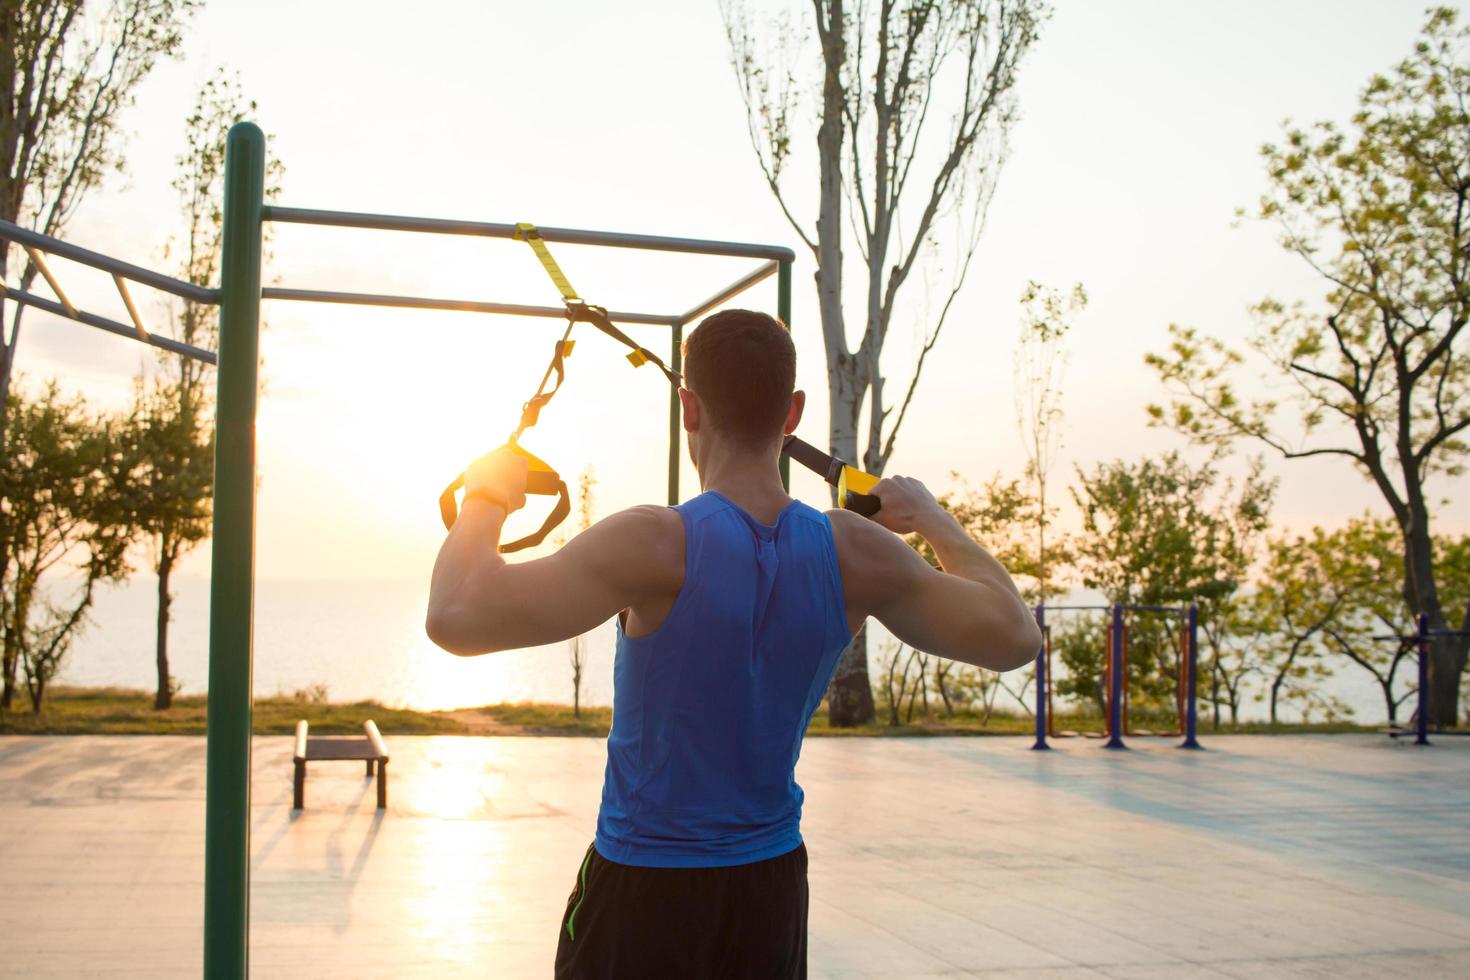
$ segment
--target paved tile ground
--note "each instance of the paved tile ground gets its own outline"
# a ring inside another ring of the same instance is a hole
[[[808,793],[805,828],[811,860],[811,967],[813,977],[1169,978],[1173,977],[1470,977],[1470,739],[1448,740],[1426,751],[1373,736],[1214,738],[1205,753],[1186,753],[1157,742],[1114,755],[1087,741],[1041,755],[1020,739],[810,740],[798,773]],[[318,765],[308,783],[307,810],[290,811],[290,739],[258,738],[255,751],[252,965],[256,977],[548,977],[560,913],[593,826],[604,750],[597,739],[391,738],[391,809],[380,815],[360,766]],[[198,976],[200,963],[204,741],[172,737],[0,738],[0,976]]]

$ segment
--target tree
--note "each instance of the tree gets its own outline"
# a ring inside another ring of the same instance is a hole
[[[569,641],[569,658],[572,671],[574,702],[574,718],[580,718],[580,693],[582,684],[588,644],[587,637],[578,635]],[[582,473],[579,480],[579,528],[584,531],[592,526],[595,509],[595,501],[594,488],[596,484],[595,469],[589,465]]]
[[[53,383],[31,399],[15,388],[10,395],[11,450],[0,462],[0,471],[7,489],[7,575],[0,603],[0,631],[3,635],[1,710],[11,709],[22,669],[33,711],[39,711],[49,682],[60,667],[73,639],[85,625],[97,583],[116,580],[127,572],[127,551],[136,534],[135,516],[141,502],[129,479],[132,462],[124,423],[118,418],[91,413],[82,398],[63,396]],[[73,590],[55,580],[67,577],[81,580]]]
[[[1397,635],[1413,632],[1412,615],[1405,607],[1401,588],[1397,584],[1403,564],[1401,538],[1391,522],[1364,517],[1351,520],[1343,528],[1324,534],[1316,529],[1313,535],[1325,538],[1326,548],[1321,560],[1335,581],[1357,586],[1348,591],[1345,602],[1324,629],[1328,649],[1345,657],[1372,676],[1384,699],[1387,721],[1395,724],[1399,707],[1411,692],[1395,693],[1398,670],[1414,653],[1413,645],[1400,642],[1391,646],[1373,637],[1387,633]]]
[[[999,474],[976,490],[961,481],[959,490],[939,496],[939,502],[973,538],[984,541],[995,556],[1015,576],[1023,596],[1030,602],[1040,602],[1040,557],[1025,529],[1037,522],[1038,501],[1019,480],[1005,481]],[[1004,675],[990,676],[982,669],[935,656],[932,681],[949,715],[953,716],[953,702],[959,700],[967,704],[973,699],[970,692],[978,692],[984,701],[987,722],[999,692],[1004,691],[1030,712],[1025,694],[1035,675],[1029,675],[1017,687]],[[917,534],[908,541],[932,567],[940,563],[930,544]],[[1064,543],[1054,546],[1051,556],[1054,561],[1068,554]]]
[[[96,17],[88,16],[83,0],[12,0],[0,6],[0,219],[25,225],[48,235],[59,235],[87,195],[109,174],[124,167],[119,145],[121,118],[141,82],[159,58],[174,55],[182,44],[182,28],[198,4],[197,0],[110,0]],[[8,455],[9,397],[24,307],[12,304],[7,332],[4,297],[0,293],[0,461]],[[0,542],[10,541],[9,485],[0,486]],[[10,242],[0,243],[0,284],[9,280]],[[6,566],[12,547],[0,547],[0,581],[19,581]],[[39,271],[28,261],[19,276],[19,288],[27,291]]]
[[[59,235],[88,193],[110,172],[124,168],[118,144],[122,112],[132,103],[137,88],[159,58],[174,55],[182,45],[182,27],[198,5],[197,0],[110,0],[97,18],[88,17],[83,0],[12,0],[0,10],[0,185],[0,219],[27,224],[46,235]],[[24,307],[15,306],[7,338],[0,306],[0,401],[9,391]],[[28,289],[38,271],[28,261],[20,278],[21,289]],[[0,247],[0,281],[8,275],[9,242]],[[4,444],[4,419],[0,417],[0,449]]]
[[[1356,600],[1371,586],[1361,565],[1355,568],[1343,560],[1341,537],[1314,527],[1307,535],[1285,535],[1269,543],[1258,589],[1250,596],[1265,640],[1274,641],[1267,661],[1269,718],[1274,725],[1279,719],[1279,707],[1286,699],[1295,700],[1308,707],[1324,698],[1316,691],[1317,683],[1329,674],[1323,663],[1329,629],[1350,621]]]
[[[830,451],[881,476],[932,349],[969,271],[1005,153],[1007,133],[1016,116],[1014,89],[1021,61],[1036,39],[1047,8],[1040,0],[885,0],[851,9],[841,0],[811,0],[817,46],[808,85],[801,77],[812,31],[794,30],[788,18],[771,23],[763,45],[739,0],[723,0],[722,11],[757,162],[779,207],[817,262],[815,277],[828,373]],[[926,330],[906,391],[893,418],[880,359],[904,288],[923,257],[933,257],[941,237],[953,243],[955,254],[948,270],[927,261],[926,270],[947,273],[944,299]],[[834,726],[862,724],[874,718],[864,630],[841,658],[829,694],[829,717]],[[806,99],[814,103],[818,205],[814,228],[795,216],[787,180]],[[857,345],[850,342],[844,283],[844,245],[849,239],[849,221],[864,268]],[[947,115],[947,133],[931,131]]]
[[[155,709],[170,708],[173,690],[168,660],[168,628],[172,603],[171,576],[181,558],[208,537],[211,530],[214,444],[211,388],[205,381],[207,364],[168,353],[159,357],[160,370],[152,379],[140,379],[135,400],[135,425],[140,443],[138,480],[150,494],[142,515],[144,536],[149,540],[157,585]],[[185,150],[176,160],[178,171],[171,185],[180,198],[184,234],[170,245],[169,257],[176,257],[180,278],[207,287],[216,281],[221,256],[223,178],[226,137],[230,126],[253,113],[256,104],[244,98],[238,78],[219,70],[203,85],[185,125]],[[218,344],[219,309],[215,306],[176,298],[168,309],[176,338],[186,343],[211,350]],[[272,200],[278,195],[283,167],[277,160],[267,166],[266,197]]]
[[[1055,510],[1047,504],[1048,479],[1061,444],[1062,398],[1068,355],[1064,341],[1070,328],[1066,317],[1084,310],[1088,299],[1080,282],[1066,295],[1032,281],[1022,294],[1023,319],[1014,361],[1017,421],[1027,457],[1026,477],[1034,488],[1036,533],[1037,591],[1042,601],[1051,594],[1046,532]]]
[[[1083,586],[1103,593],[1109,603],[1167,606],[1199,603],[1201,624],[1218,631],[1222,653],[1226,609],[1242,585],[1251,539],[1266,527],[1275,485],[1256,464],[1242,481],[1222,480],[1214,458],[1193,467],[1176,451],[1159,457],[1132,463],[1121,460],[1099,464],[1089,473],[1078,469],[1079,485],[1071,493],[1082,514],[1082,528],[1073,545]],[[1172,676],[1179,640],[1173,623],[1147,616],[1134,624],[1129,634],[1129,681],[1136,704],[1165,706],[1176,692],[1177,680]],[[1070,677],[1057,688],[1077,696],[1100,690],[1105,634],[1094,624],[1086,624],[1060,645]]]
[[[1403,543],[1402,591],[1410,610],[1427,615],[1433,629],[1448,625],[1439,589],[1427,480],[1461,473],[1470,425],[1470,370],[1466,366],[1463,331],[1470,318],[1470,65],[1462,59],[1467,33],[1449,8],[1433,8],[1413,53],[1388,74],[1370,78],[1348,131],[1328,122],[1287,130],[1285,144],[1263,147],[1271,187],[1261,200],[1258,215],[1281,228],[1281,242],[1326,281],[1325,303],[1320,313],[1267,298],[1255,308],[1261,327],[1250,345],[1291,388],[1286,400],[1299,424],[1295,433],[1278,418],[1279,402],[1238,394],[1232,379],[1242,354],[1192,329],[1173,326],[1170,350],[1147,358],[1177,395],[1170,408],[1152,407],[1156,421],[1214,446],[1246,438],[1267,446],[1288,460],[1322,456],[1344,459],[1371,480],[1397,524]],[[1433,643],[1430,672],[1432,718],[1452,720],[1458,716],[1458,691],[1470,640],[1446,636]],[[1455,629],[1470,630],[1470,618],[1461,618]]]

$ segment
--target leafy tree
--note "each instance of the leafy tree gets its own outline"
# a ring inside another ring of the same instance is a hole
[[[0,6],[0,218],[51,235],[60,235],[89,192],[125,163],[119,145],[121,114],[133,101],[136,89],[160,58],[175,55],[182,44],[182,28],[197,6],[197,0],[112,0],[87,7],[82,0],[11,0]],[[0,292],[0,461],[8,455],[9,396],[25,307],[12,304],[7,331],[4,296]],[[10,519],[10,484],[0,486],[0,580],[21,583],[5,564],[12,553]],[[0,243],[0,284],[9,281],[10,242]],[[28,261],[19,274],[19,288],[28,291],[39,271]],[[14,510],[29,506],[17,501]]]
[[[0,463],[7,494],[7,572],[0,609],[3,650],[0,710],[11,710],[22,670],[33,711],[39,711],[49,682],[60,667],[72,641],[84,626],[98,583],[117,580],[127,572],[127,551],[135,536],[140,501],[129,479],[132,462],[126,426],[119,418],[91,413],[82,398],[63,396],[53,383],[31,399],[17,387],[10,394],[10,450]],[[68,591],[67,578],[81,582]]]
[[[1345,561],[1341,536],[1316,528],[1305,535],[1285,535],[1271,541],[1261,570],[1260,583],[1250,598],[1265,642],[1271,646],[1267,657],[1269,717],[1272,723],[1278,722],[1280,705],[1291,699],[1308,711],[1315,702],[1334,708],[1316,689],[1330,673],[1324,662],[1329,630],[1351,620],[1356,602],[1372,587],[1366,576],[1366,563]]]
[[[1079,483],[1071,492],[1082,513],[1082,528],[1073,545],[1083,586],[1101,592],[1110,603],[1159,606],[1199,603],[1202,628],[1215,631],[1220,658],[1233,648],[1225,642],[1230,603],[1241,587],[1253,540],[1266,526],[1275,485],[1256,464],[1242,481],[1222,480],[1213,458],[1195,468],[1173,451],[1158,458],[1098,464],[1090,473],[1078,469]],[[1178,624],[1160,617],[1138,616],[1131,621],[1129,640],[1130,697],[1140,711],[1167,710],[1177,692]],[[1077,696],[1100,690],[1106,648],[1106,627],[1089,624],[1053,640],[1071,676],[1057,688]],[[1222,669],[1207,661],[1205,671]]]
[[[722,11],[757,162],[780,208],[816,261],[816,286],[828,369],[830,444],[834,453],[881,475],[924,367],[970,268],[1015,116],[1015,85],[1021,61],[1035,41],[1048,8],[1038,0],[888,0],[851,7],[842,0],[812,0],[810,28],[802,29],[786,17],[771,23],[759,38],[739,0],[724,0]],[[926,334],[897,414],[893,416],[880,359],[904,288],[916,268],[944,276],[948,284],[935,290],[945,298],[934,313],[918,317]],[[874,718],[865,632],[861,630],[839,664],[829,695],[829,717],[834,726],[862,724]],[[808,108],[815,117],[817,215],[814,228],[795,216],[787,180]],[[854,240],[865,267],[855,320],[862,324],[855,348],[849,339],[844,246]],[[955,244],[948,270],[934,255],[941,237]]]
[[[139,445],[137,480],[149,493],[141,518],[157,583],[155,708],[161,710],[171,706],[173,690],[168,657],[168,628],[172,603],[171,576],[181,558],[208,537],[211,529],[214,449],[212,392],[205,363],[167,353],[160,356],[158,374],[139,381],[133,410]],[[230,126],[254,113],[255,103],[244,98],[238,78],[220,69],[202,87],[185,125],[185,151],[176,159],[177,172],[172,185],[180,200],[184,233],[169,246],[169,257],[176,259],[180,278],[201,285],[212,285],[217,279],[222,247],[222,203],[225,142]],[[168,308],[174,334],[182,342],[208,349],[218,347],[219,310],[216,306],[178,299]],[[272,200],[279,192],[282,166],[272,160],[267,167],[266,196]]]
[[[1040,559],[1035,542],[1026,531],[1037,523],[1038,500],[1020,480],[1007,481],[998,475],[976,490],[961,482],[960,490],[940,495],[939,502],[974,539],[981,541],[1016,577],[1023,596],[1030,602],[1040,602]],[[1024,696],[1034,677],[1029,676],[1018,684],[1010,678],[941,658],[934,658],[933,686],[951,717],[955,703],[971,704],[977,694],[983,701],[987,720],[999,693],[1004,691],[1028,712],[1032,711]],[[921,536],[910,537],[910,543],[932,566],[939,566],[938,556]],[[1065,540],[1053,545],[1050,555],[1053,567],[1067,555]]]
[[[1085,309],[1088,297],[1080,282],[1067,295],[1031,281],[1022,294],[1023,318],[1014,364],[1017,421],[1027,457],[1026,476],[1035,493],[1036,563],[1037,594],[1042,597],[1050,596],[1050,565],[1046,533],[1056,509],[1047,503],[1048,478],[1061,445],[1062,395],[1068,356],[1064,341],[1070,328],[1066,318]]]
[[[1400,534],[1391,522],[1364,517],[1349,521],[1345,527],[1324,535],[1327,549],[1322,558],[1328,572],[1337,582],[1355,585],[1335,618],[1324,628],[1329,651],[1342,655],[1372,676],[1384,699],[1387,721],[1396,723],[1398,708],[1412,691],[1395,692],[1398,671],[1414,652],[1412,645],[1374,640],[1375,635],[1412,633],[1413,614],[1406,608],[1399,584],[1403,560]]]
[[[1412,54],[1391,71],[1368,80],[1349,130],[1326,122],[1287,130],[1284,144],[1263,147],[1271,187],[1260,203],[1259,216],[1280,226],[1282,243],[1326,281],[1325,303],[1318,312],[1268,299],[1255,308],[1261,327],[1250,346],[1291,389],[1285,401],[1295,414],[1296,428],[1280,419],[1278,401],[1244,397],[1232,381],[1243,355],[1193,329],[1174,326],[1170,350],[1147,358],[1177,395],[1171,406],[1151,408],[1156,423],[1172,426],[1201,442],[1219,445],[1243,439],[1266,445],[1288,460],[1326,455],[1347,460],[1373,483],[1392,514],[1403,542],[1402,592],[1411,611],[1426,614],[1433,629],[1444,630],[1448,622],[1439,584],[1427,480],[1461,473],[1470,425],[1470,378],[1462,335],[1470,314],[1470,66],[1463,57],[1467,35],[1454,10],[1433,7]],[[1457,718],[1459,684],[1470,647],[1466,638],[1445,638],[1434,642],[1430,670],[1432,717]],[[1470,619],[1461,617],[1456,629],[1470,629]]]
[[[124,168],[119,142],[121,115],[133,100],[138,86],[160,58],[175,55],[182,45],[182,28],[197,6],[197,0],[121,0],[89,5],[80,0],[13,0],[0,7],[0,219],[27,225],[50,236],[60,234],[86,196],[110,172]],[[0,306],[0,401],[8,394],[24,308],[15,306],[7,337]],[[38,271],[28,261],[20,277],[20,288],[28,290]],[[0,281],[8,277],[9,242],[0,247]],[[0,417],[0,449],[4,446],[5,419]]]

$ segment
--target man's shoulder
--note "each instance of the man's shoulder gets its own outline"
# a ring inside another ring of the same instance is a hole
[[[682,516],[672,507],[644,504],[630,507],[610,515],[604,523],[615,527],[617,543],[616,553],[610,556],[615,562],[642,561],[675,569],[682,575],[684,542],[684,526]]]

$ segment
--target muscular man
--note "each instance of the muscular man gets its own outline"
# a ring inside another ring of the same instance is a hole
[[[496,551],[506,516],[524,504],[525,460],[505,451],[480,459],[467,472],[465,503],[434,568],[427,624],[432,641],[454,654],[468,656],[563,641],[617,616],[613,720],[595,839],[581,860],[559,930],[557,977],[805,977],[808,860],[798,825],[803,795],[793,776],[803,735],[855,630],[870,616],[917,649],[994,670],[1011,670],[1034,659],[1040,634],[1006,570],[956,524],[919,480],[884,478],[874,489],[882,508],[872,520],[839,509],[823,513],[791,498],[782,487],[777,461],[784,436],[798,426],[806,397],[794,388],[796,351],[782,323],[762,313],[731,309],[705,319],[686,339],[682,420],[703,493],[678,507],[639,506],[611,515],[545,558],[508,565]],[[899,535],[917,532],[931,544],[944,570],[933,569]]]

